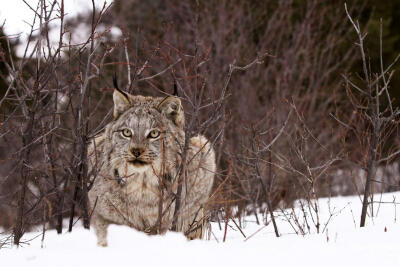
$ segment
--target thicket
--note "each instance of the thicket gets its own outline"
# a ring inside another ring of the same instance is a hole
[[[39,224],[62,231],[64,218],[70,218],[69,227],[71,231],[77,217],[89,228],[90,210],[87,206],[87,191],[91,189],[87,171],[86,147],[88,141],[99,132],[110,119],[112,104],[112,77],[116,74],[122,88],[131,93],[157,96],[171,94],[176,90],[183,102],[187,118],[186,135],[202,133],[209,137],[217,153],[217,170],[214,192],[209,204],[214,220],[226,220],[252,213],[261,224],[273,219],[273,210],[290,207],[295,199],[305,199],[310,211],[318,217],[317,197],[364,192],[367,175],[360,175],[365,169],[372,184],[367,193],[394,190],[399,188],[398,169],[390,173],[386,165],[395,166],[398,147],[397,113],[400,79],[386,68],[396,57],[400,47],[399,9],[395,0],[377,4],[372,1],[351,1],[348,13],[363,26],[361,35],[368,57],[359,56],[357,44],[358,36],[346,15],[343,1],[326,2],[321,0],[301,1],[152,1],[116,0],[113,4],[71,20],[64,16],[63,1],[38,1],[36,23],[32,28],[29,47],[22,58],[16,58],[14,39],[2,34],[0,56],[0,128],[0,226],[13,230],[14,242],[18,243],[25,230]],[[389,115],[392,124],[380,127],[375,148],[370,150],[373,139],[370,134],[375,125],[368,110],[374,110],[372,99],[377,99],[381,108],[377,115]],[[56,43],[48,38],[52,19],[60,20],[62,27],[57,29],[59,37]],[[378,84],[382,97],[373,94],[371,83]],[[370,90],[365,100],[351,92]],[[381,165],[386,174],[376,178],[376,171]],[[371,159],[371,153],[375,153],[373,168],[367,166]],[[77,41],[76,36],[82,36],[82,29],[87,29],[87,35]],[[258,216],[259,212],[268,213],[264,222]],[[381,59],[385,59],[385,70],[381,69]],[[276,236],[280,232],[275,224]],[[114,33],[117,27],[122,33]]]

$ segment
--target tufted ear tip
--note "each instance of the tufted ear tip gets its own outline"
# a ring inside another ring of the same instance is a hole
[[[120,115],[130,107],[130,101],[128,95],[122,91],[115,87],[113,95],[114,109],[113,116],[114,114],[114,119],[118,118]]]
[[[169,119],[173,121],[177,126],[183,128],[184,126],[184,113],[181,101],[178,97],[174,97],[170,96],[163,99],[158,106],[157,109]]]

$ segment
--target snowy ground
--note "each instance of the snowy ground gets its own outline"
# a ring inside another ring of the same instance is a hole
[[[215,222],[212,226],[213,235],[210,240],[187,241],[180,233],[168,233],[163,236],[149,236],[124,226],[111,226],[109,230],[109,246],[105,248],[97,247],[94,233],[77,226],[72,233],[65,233],[59,236],[53,231],[47,231],[42,249],[41,236],[36,238],[19,248],[4,248],[0,250],[0,266],[151,266],[315,266],[400,266],[400,226],[398,222],[399,205],[393,203],[400,199],[400,192],[384,194],[381,200],[388,203],[374,206],[375,218],[368,218],[368,226],[362,229],[358,228],[361,205],[359,197],[343,197],[319,200],[320,209],[321,229],[324,233],[303,235],[293,233],[298,227],[288,224],[280,212],[278,226],[282,235],[279,239],[274,236],[272,224],[264,227],[256,224],[253,216],[248,216],[242,224],[244,234],[248,237],[247,242],[233,223],[229,223],[226,242],[222,242],[224,234]],[[40,232],[25,234],[24,239],[28,240],[40,235]],[[301,209],[295,208],[299,224],[303,222]],[[315,232],[315,227],[311,227],[311,232]],[[374,200],[380,200],[380,194]]]

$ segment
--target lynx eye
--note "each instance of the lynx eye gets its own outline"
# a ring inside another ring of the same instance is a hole
[[[129,137],[128,138],[132,136],[132,133],[130,129],[126,128],[124,128],[121,132],[123,133],[121,134],[125,137]]]
[[[153,138],[154,139],[160,136],[160,131],[156,130],[152,130],[152,132],[151,130],[148,136],[149,138]]]

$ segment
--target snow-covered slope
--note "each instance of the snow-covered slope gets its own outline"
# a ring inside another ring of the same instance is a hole
[[[187,241],[180,233],[168,233],[163,236],[149,236],[124,226],[111,226],[109,230],[109,246],[105,248],[97,247],[94,233],[77,226],[72,233],[57,234],[53,231],[47,231],[42,249],[40,232],[28,233],[24,236],[25,240],[35,238],[19,248],[4,248],[0,250],[0,266],[159,266],[342,266],[400,266],[400,225],[398,221],[400,213],[399,205],[395,204],[400,197],[400,192],[375,196],[374,201],[388,202],[374,205],[374,218],[368,218],[368,226],[361,229],[358,226],[361,204],[359,197],[343,197],[319,200],[321,229],[324,233],[303,235],[293,233],[298,229],[287,222],[282,212],[278,213],[278,226],[282,236],[276,239],[271,223],[267,226],[257,225],[253,216],[247,217],[242,223],[243,231],[247,238],[247,242],[231,221],[228,227],[226,242],[222,242],[224,231],[219,229],[218,223],[213,223],[212,228],[213,234],[210,240]],[[300,226],[303,221],[301,209],[297,207],[294,211],[299,215],[297,219]],[[310,219],[308,218],[311,232],[315,232]],[[291,211],[287,209],[287,217]]]

